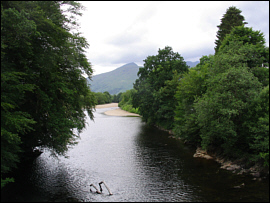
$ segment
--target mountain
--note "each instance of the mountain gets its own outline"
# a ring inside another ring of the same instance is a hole
[[[139,70],[139,66],[135,63],[132,62],[124,65],[114,70],[109,72],[96,75],[95,74],[92,78],[92,82],[88,77],[88,84],[90,84],[91,91],[96,92],[103,92],[107,91],[112,95],[117,94],[121,92],[124,92],[133,88],[133,84],[138,77],[137,74]],[[197,66],[196,65],[200,62],[198,61],[194,62],[188,61],[186,61],[187,65],[191,67]]]
[[[186,64],[189,66],[191,67],[189,68],[194,67],[200,62],[198,61],[193,62],[191,61],[186,61]]]
[[[90,84],[91,91],[96,92],[103,92],[107,91],[112,95],[117,94],[121,92],[125,92],[125,91],[133,88],[133,84],[138,77],[137,74],[139,70],[139,66],[135,63],[132,62],[124,65],[114,70],[109,72],[96,75],[95,74],[92,78],[92,82],[88,77],[88,84]]]

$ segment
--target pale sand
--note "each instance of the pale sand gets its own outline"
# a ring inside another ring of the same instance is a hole
[[[135,116],[139,117],[141,115],[137,114],[128,112],[123,110],[119,108],[115,109],[104,112],[104,114],[111,116]],[[112,103],[108,104],[96,105],[96,109],[106,108],[117,107],[118,107],[118,103]]]
[[[110,103],[108,104],[96,105],[95,108],[98,109],[105,108],[118,107],[118,103]]]

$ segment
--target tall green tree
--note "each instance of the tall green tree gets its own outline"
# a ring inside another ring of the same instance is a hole
[[[1,174],[7,172],[7,169],[16,166],[15,162],[19,160],[19,151],[28,152],[32,152],[35,147],[46,147],[56,154],[64,154],[69,146],[76,143],[76,139],[85,126],[86,111],[93,120],[94,96],[87,86],[86,80],[83,76],[83,72],[90,78],[92,74],[91,64],[87,61],[84,53],[88,45],[85,39],[77,31],[76,15],[81,15],[80,10],[82,7],[79,2],[69,1],[1,1],[1,142],[6,144],[1,153]],[[11,150],[12,146],[16,146],[16,150]]]
[[[171,127],[165,123],[173,123],[173,119],[174,115],[173,109],[175,104],[171,105],[174,98],[174,94],[176,90],[176,85],[173,83],[167,82],[172,80],[175,72],[179,74],[183,72],[188,71],[188,67],[186,63],[179,53],[173,51],[171,47],[167,46],[163,49],[159,49],[157,56],[148,56],[144,61],[144,67],[139,69],[138,76],[140,78],[135,81],[134,88],[136,92],[133,97],[133,105],[135,108],[139,107],[140,113],[145,121],[150,124],[155,124],[167,128]]]
[[[216,26],[218,27],[217,36],[216,34],[217,40],[215,40],[215,42],[216,46],[215,47],[215,53],[217,53],[222,42],[226,35],[230,33],[233,27],[243,25],[248,23],[244,22],[245,18],[241,14],[242,11],[233,6],[232,6],[228,8],[222,18],[221,21],[220,25]]]
[[[264,131],[258,130],[267,128],[266,122],[269,120],[266,113],[270,111],[263,103],[270,103],[266,100],[267,92],[267,88],[269,85],[268,72],[269,56],[269,48],[265,46],[265,41],[262,33],[243,26],[237,26],[226,36],[221,45],[218,53],[214,56],[214,60],[212,66],[209,70],[210,77],[207,81],[207,91],[203,96],[195,101],[195,107],[202,140],[202,146],[207,149],[218,148],[225,154],[231,157],[237,158],[246,156],[249,160],[256,155],[257,161],[260,154],[266,158],[269,153],[269,149],[265,144],[269,135],[269,131]],[[269,154],[268,156],[268,164],[269,162]],[[259,72],[264,74],[257,74]]]
[[[249,69],[259,80],[266,87],[269,83],[269,47],[266,47],[266,43],[265,41],[264,34],[260,31],[256,31],[251,28],[246,27],[242,26],[236,26],[231,32],[231,33],[226,36],[221,45],[219,50],[222,54],[216,54],[215,61],[215,67],[221,67],[219,68],[213,69],[216,74],[225,70],[226,64],[237,66],[242,64],[246,64]]]
[[[23,111],[20,107],[27,99],[25,95],[26,91],[33,91],[36,85],[25,82],[28,75],[15,65],[16,58],[12,56],[12,53],[7,53],[11,42],[14,50],[22,48],[21,56],[24,57],[26,52],[31,53],[32,51],[28,42],[30,41],[36,30],[35,24],[30,20],[29,20],[26,12],[18,12],[15,8],[4,9],[2,3],[8,3],[6,2],[1,2],[1,189],[7,182],[13,180],[9,178],[2,178],[2,176],[9,172],[16,167],[18,162],[20,161],[19,154],[22,151],[20,145],[22,144],[20,135],[33,130],[32,126],[35,122],[27,112]],[[25,60],[20,61],[20,67],[25,65]],[[15,57],[20,50],[14,53]]]

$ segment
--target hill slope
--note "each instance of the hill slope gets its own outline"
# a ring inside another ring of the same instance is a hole
[[[120,93],[133,88],[133,84],[138,77],[137,74],[138,70],[139,72],[139,67],[137,64],[133,63],[129,63],[127,64],[122,66],[112,71],[93,76],[91,82],[88,78],[88,82],[90,83],[91,91],[96,92],[103,92],[108,91],[111,95]]]

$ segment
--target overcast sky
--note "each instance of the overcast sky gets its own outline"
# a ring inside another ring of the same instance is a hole
[[[170,1],[80,1],[85,8],[82,17],[77,18],[81,28],[82,36],[86,38],[90,46],[87,50],[86,56],[91,64],[95,75],[113,70],[127,63],[134,62],[139,66],[143,66],[143,60],[149,56],[158,54],[158,48],[162,49],[166,46],[172,47],[173,51],[178,53],[183,57],[185,61],[197,61],[204,55],[214,54],[216,35],[220,21],[226,11],[230,6],[234,6],[241,10],[247,24],[246,27],[251,27],[255,30],[259,30],[264,33],[266,41],[266,46],[269,46],[269,1]]]

